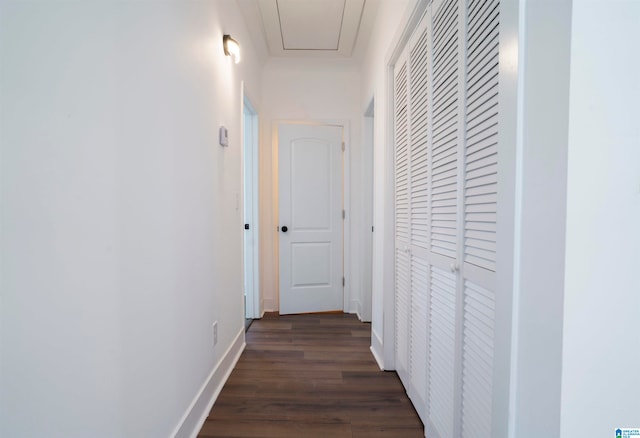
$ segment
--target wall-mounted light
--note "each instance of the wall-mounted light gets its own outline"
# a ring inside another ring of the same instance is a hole
[[[236,64],[240,61],[240,48],[239,43],[235,40],[229,35],[225,34],[223,37],[223,42],[224,52],[226,56],[232,56]]]

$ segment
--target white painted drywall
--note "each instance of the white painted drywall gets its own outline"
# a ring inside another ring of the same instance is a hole
[[[409,18],[408,14],[415,6],[416,0],[374,0],[376,4],[376,15],[372,28],[370,38],[360,65],[361,73],[359,107],[360,113],[364,114],[373,97],[375,106],[374,141],[374,221],[375,227],[373,247],[372,326],[373,347],[384,345],[383,320],[384,314],[383,309],[387,305],[387,314],[393,316],[393,300],[384,303],[385,292],[393,295],[394,268],[393,263],[393,215],[388,213],[392,210],[393,173],[389,173],[389,166],[392,166],[393,154],[388,143],[388,130],[389,126],[388,109],[390,97],[388,93],[388,64],[391,54],[398,42],[399,34],[403,32]],[[383,350],[374,352],[379,359],[384,357]],[[392,370],[392,364],[386,359],[385,367]],[[393,324],[393,317],[386,322]],[[386,343],[392,347],[392,342]]]
[[[511,381],[510,436],[516,438],[558,437],[560,425],[560,390],[562,347],[562,316],[564,281],[564,259],[567,151],[569,103],[569,65],[571,26],[571,1],[564,0],[553,2],[520,2],[524,15],[520,21],[518,55],[522,57],[518,77],[520,83],[519,132],[516,146],[516,232],[514,254],[512,373]]]
[[[358,196],[360,185],[361,124],[362,114],[359,107],[359,78],[357,68],[353,61],[341,59],[271,59],[265,65],[262,75],[262,82],[261,147],[260,164],[261,230],[272,230],[261,233],[260,249],[261,253],[261,290],[263,294],[265,310],[270,311],[278,310],[278,298],[279,292],[277,254],[277,169],[273,168],[277,160],[273,144],[274,124],[281,121],[306,122],[322,122],[327,121],[347,123],[346,137],[350,164],[350,197],[347,201],[346,208],[348,216],[346,226],[353,230],[363,226],[357,221],[360,204]],[[360,288],[357,282],[360,260],[360,240],[358,234],[351,232],[351,259],[345,260],[347,289],[354,292],[347,296],[346,311],[355,311],[357,304],[351,301],[358,299]]]
[[[613,436],[617,427],[640,427],[640,255],[640,119],[637,105],[640,100],[638,45],[640,41],[640,3],[632,0],[617,1],[573,0],[572,29],[566,257],[562,378],[561,437],[566,438],[589,436]]]
[[[169,436],[177,427],[204,383],[243,326],[240,107],[240,80],[244,80],[252,95],[259,95],[259,69],[247,32],[235,2],[116,2],[99,0],[88,2],[46,1],[3,1],[0,7],[0,54],[1,238],[0,373],[0,435],[10,437],[36,436],[63,437]],[[242,45],[243,61],[236,66],[222,53],[222,33],[231,33]],[[229,128],[230,147],[218,146],[218,126]],[[218,320],[218,345],[213,349],[211,324]]]

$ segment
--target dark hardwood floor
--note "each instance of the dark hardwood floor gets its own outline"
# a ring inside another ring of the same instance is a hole
[[[359,322],[355,315],[337,314],[284,316],[266,315],[263,319],[254,321],[247,333],[247,346],[209,415],[198,436],[203,437],[395,437],[401,438],[424,437],[423,426],[395,373],[380,371],[370,351],[370,325]]]

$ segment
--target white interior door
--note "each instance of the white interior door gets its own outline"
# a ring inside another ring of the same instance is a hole
[[[279,249],[280,283],[280,314],[286,314],[343,310],[343,239],[342,156],[343,128],[338,126],[319,125],[281,124],[278,131],[279,139]]]

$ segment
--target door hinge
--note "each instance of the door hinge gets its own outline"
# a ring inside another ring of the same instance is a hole
[[[345,219],[346,217],[346,212],[343,208],[342,213],[342,219]]]
[[[342,285],[344,288],[345,284],[345,277],[342,277]]]
[[[346,148],[345,143],[343,140],[341,148],[343,152],[344,151],[346,150]]]
[[[371,228],[372,232],[374,232],[374,228],[373,224]]]

